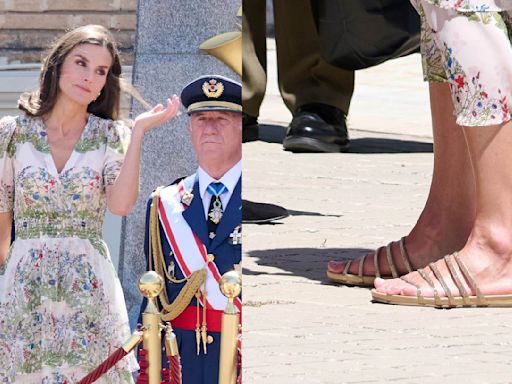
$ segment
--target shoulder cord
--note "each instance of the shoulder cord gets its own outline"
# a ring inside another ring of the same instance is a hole
[[[165,188],[161,186],[157,188],[153,194],[152,203],[150,209],[150,231],[149,248],[150,253],[149,260],[149,269],[154,270],[159,274],[174,283],[179,283],[187,281],[185,285],[176,298],[170,305],[169,300],[165,289],[163,289],[159,296],[160,302],[165,312],[161,319],[165,321],[170,321],[174,319],[183,312],[206,279],[207,270],[204,268],[193,272],[188,278],[177,280],[167,272],[165,260],[162,249],[159,226],[158,209],[161,189]]]

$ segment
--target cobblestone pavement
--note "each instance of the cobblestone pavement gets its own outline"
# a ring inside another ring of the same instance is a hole
[[[512,309],[468,309],[446,310],[391,306],[370,303],[370,290],[330,285],[325,276],[326,262],[331,259],[353,258],[408,233],[420,213],[427,196],[433,161],[427,87],[422,81],[420,55],[412,55],[374,68],[357,72],[355,90],[349,121],[352,143],[351,152],[342,154],[294,154],[283,151],[279,142],[290,116],[278,95],[275,72],[270,72],[268,93],[261,114],[263,141],[244,144],[244,199],[278,204],[287,208],[292,216],[272,225],[244,225],[244,384],[297,383],[512,383]],[[272,39],[270,43],[269,69],[275,62]]]

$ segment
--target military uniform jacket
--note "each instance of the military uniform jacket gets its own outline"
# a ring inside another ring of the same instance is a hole
[[[174,273],[175,279],[181,279],[185,277],[180,265],[193,252],[197,255],[197,250],[202,248],[208,254],[213,254],[215,258],[208,273],[211,280],[212,274],[218,274],[219,278],[224,273],[233,269],[235,265],[241,263],[241,242],[234,240],[233,234],[240,230],[242,217],[241,184],[241,179],[239,179],[217,227],[216,236],[211,240],[209,236],[202,199],[200,194],[198,177],[194,174],[184,179],[178,180],[160,191],[159,217],[160,237],[165,263],[164,268]],[[213,338],[213,343],[208,344],[207,355],[202,351],[197,355],[195,335],[194,331],[181,329],[174,327],[181,356],[183,380],[183,384],[218,384],[218,369],[220,350],[220,333],[214,332],[208,332]],[[212,294],[215,282],[210,281],[208,287],[208,307],[223,311],[227,299],[217,296],[215,300]],[[174,283],[165,278],[165,287],[170,304],[177,296],[186,283]],[[146,216],[146,224],[144,248],[147,262],[149,253],[149,227],[150,209],[152,202],[152,196],[148,202]],[[171,200],[182,205],[181,214],[169,215]],[[176,239],[182,233],[191,233],[193,236],[176,249]],[[195,297],[189,305],[197,306]],[[147,304],[145,299],[141,308],[141,313]],[[188,272],[194,272],[193,267]]]

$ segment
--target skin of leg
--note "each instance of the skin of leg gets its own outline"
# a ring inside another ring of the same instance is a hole
[[[426,204],[416,224],[406,239],[406,247],[413,268],[419,268],[461,248],[467,240],[475,218],[475,186],[470,161],[461,127],[456,125],[449,87],[447,83],[430,82],[429,86],[434,144],[434,165],[431,185]],[[407,270],[400,255],[399,245],[396,241],[392,246],[393,259],[399,274],[405,274]],[[384,248],[380,250],[379,261],[379,267],[383,276],[392,275],[386,260],[386,252]],[[373,257],[365,258],[364,275],[374,275]],[[329,262],[328,269],[333,272],[341,273],[345,266],[346,262]],[[358,262],[353,262],[348,273],[358,274]],[[445,235],[450,232],[450,236]]]
[[[464,134],[470,156],[476,184],[476,200],[477,208],[475,222],[468,240],[459,253],[460,258],[465,263],[483,294],[512,294],[512,154],[510,150],[512,143],[512,120],[503,124],[484,127],[464,127]],[[417,289],[399,279],[385,281],[379,279],[374,282],[377,290],[384,293],[393,294],[415,295]],[[416,271],[406,276],[419,285],[424,295],[431,297],[434,293]],[[445,262],[441,260],[436,263],[443,276],[453,294],[459,294],[451,278]],[[433,279],[439,292],[443,291],[437,279]],[[433,278],[432,272],[427,268],[426,272]],[[466,281],[466,289],[471,290]]]

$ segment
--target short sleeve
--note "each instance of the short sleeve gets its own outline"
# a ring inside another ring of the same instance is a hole
[[[14,163],[13,159],[15,150],[14,134],[16,125],[16,118],[8,116],[0,119],[0,212],[8,212],[13,210],[14,202]]]
[[[122,121],[112,121],[107,125],[106,140],[106,149],[103,170],[103,177],[104,185],[106,186],[114,184],[118,176],[127,151],[131,136],[131,129]]]

